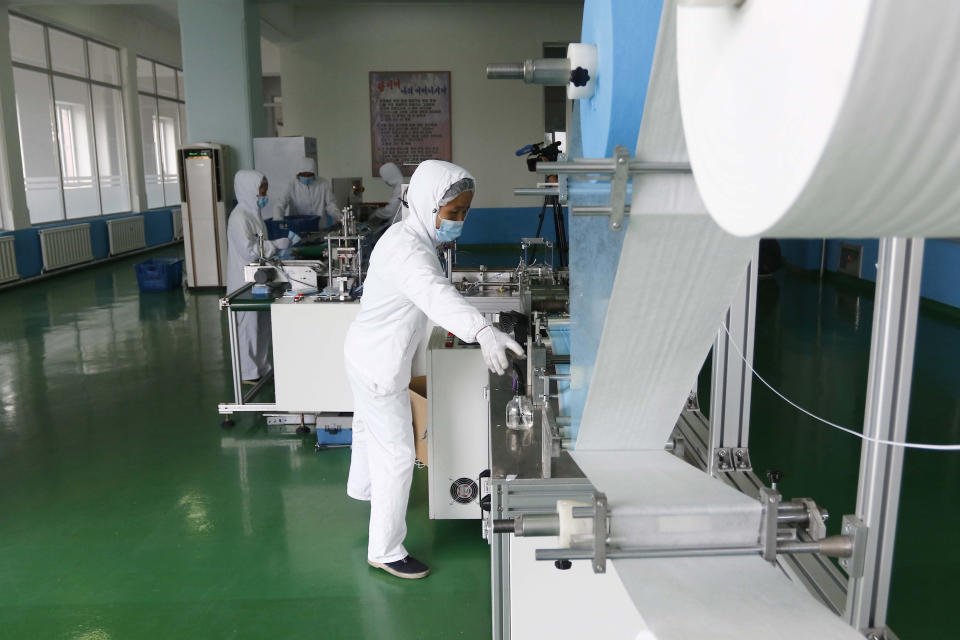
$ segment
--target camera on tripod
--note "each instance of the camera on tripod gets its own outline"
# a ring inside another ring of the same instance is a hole
[[[538,217],[538,224],[535,238],[542,238],[544,220],[547,209],[551,210],[554,222],[554,240],[557,251],[556,257],[558,266],[565,266],[568,249],[568,244],[564,212],[557,195],[546,195]],[[516,151],[516,157],[526,155],[526,161],[529,171],[536,172],[538,162],[543,161],[556,162],[559,158],[562,141],[556,141],[549,144],[544,142],[529,144]],[[545,177],[547,183],[557,183],[557,175],[549,175]]]
[[[560,153],[561,141],[557,141],[548,145],[544,142],[529,144],[516,151],[516,156],[527,155],[526,161],[529,172],[536,172],[536,166],[538,162],[543,161],[557,162]]]

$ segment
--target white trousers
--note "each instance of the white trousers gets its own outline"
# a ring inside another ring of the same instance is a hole
[[[354,499],[370,501],[368,560],[386,564],[408,556],[403,544],[407,529],[405,520],[415,460],[415,450],[409,394],[406,389],[396,393],[381,394],[354,372],[348,363],[347,373],[354,399],[353,435],[351,462],[346,493]]]
[[[270,366],[268,361],[271,338],[271,325],[269,312],[238,312],[237,317],[239,356],[242,380],[256,380],[269,372]]]

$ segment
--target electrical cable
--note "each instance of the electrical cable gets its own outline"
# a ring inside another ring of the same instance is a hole
[[[901,442],[869,437],[855,430],[839,425],[814,414],[791,400],[775,388],[760,375],[745,358],[740,348],[732,337],[725,323],[721,324],[729,339],[729,342],[745,365],[758,380],[772,392],[791,406],[810,417],[829,426],[859,438],[876,444],[922,450],[945,451],[960,451],[960,444],[938,444]]]

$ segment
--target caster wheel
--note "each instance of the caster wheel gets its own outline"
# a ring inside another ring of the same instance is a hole
[[[296,434],[301,436],[310,434],[310,428],[305,426],[299,426],[296,430]]]
[[[229,418],[225,418],[221,423],[221,427],[224,429],[229,429],[235,426],[235,422],[231,419]]]

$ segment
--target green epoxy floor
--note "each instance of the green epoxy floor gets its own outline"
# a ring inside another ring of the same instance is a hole
[[[266,437],[252,416],[241,417],[232,432],[220,429],[216,403],[227,400],[230,387],[225,335],[216,294],[138,293],[133,266],[140,256],[0,292],[0,638],[98,640],[140,638],[490,638],[489,551],[476,522],[433,522],[426,517],[426,470],[416,471],[409,515],[408,549],[435,569],[427,580],[405,582],[369,568],[365,561],[367,507],[344,494],[349,450],[315,452],[310,439]],[[151,255],[173,255],[180,249],[166,249]]]
[[[369,569],[365,562],[366,505],[348,499],[343,491],[349,458],[347,449],[315,453],[310,439],[267,437],[252,415],[241,417],[233,431],[221,431],[215,405],[229,396],[224,327],[214,294],[138,293],[132,266],[142,257],[95,267],[0,293],[0,638],[63,638],[89,640],[155,638],[490,638],[488,549],[475,522],[431,522],[426,517],[426,471],[416,471],[409,518],[408,547],[436,569],[426,581],[402,582]],[[862,420],[872,312],[870,293],[829,282],[820,295],[816,281],[783,273],[759,285],[756,369],[799,403],[843,424],[858,426]],[[952,607],[960,593],[953,580],[960,566],[954,543],[959,522],[960,454],[909,452],[906,461],[890,623],[903,640],[950,636]],[[757,471],[776,466],[786,472],[781,487],[787,497],[810,495],[830,508],[833,528],[854,505],[860,443],[797,414],[767,391],[754,386],[751,453]],[[909,436],[917,441],[960,442],[960,322],[922,314]],[[516,264],[516,255],[504,257],[504,267]]]

